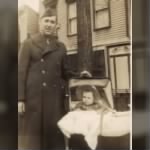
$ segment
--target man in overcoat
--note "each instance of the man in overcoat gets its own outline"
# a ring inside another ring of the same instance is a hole
[[[24,132],[23,136],[24,148],[33,149],[64,149],[64,140],[62,135],[57,126],[57,122],[64,114],[65,110],[64,106],[65,84],[64,79],[66,79],[67,70],[67,64],[65,63],[66,57],[66,49],[63,43],[59,42],[56,36],[56,30],[57,26],[56,19],[56,15],[50,10],[48,10],[40,17],[39,26],[40,33],[26,40],[22,46],[19,52],[18,69],[18,97],[19,101],[18,105],[20,110],[24,112],[24,118],[25,122],[24,127]]]

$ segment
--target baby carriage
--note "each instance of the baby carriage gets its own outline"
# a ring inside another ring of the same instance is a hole
[[[81,99],[81,95],[82,89],[83,91],[86,86],[91,87],[91,89],[93,89],[94,94],[97,99],[103,99],[103,103],[105,103],[105,107],[114,109],[114,104],[112,94],[111,83],[109,79],[71,79],[69,82],[69,109],[71,109],[77,105]]]
[[[80,134],[84,135],[86,142],[87,142],[90,149],[95,149],[97,145],[97,138],[99,135],[108,136],[120,136],[129,133],[129,128],[130,130],[129,123],[129,112],[127,112],[119,113],[119,112],[115,113],[114,107],[114,103],[112,94],[111,83],[109,79],[73,79],[69,80],[68,92],[68,96],[69,108],[70,114],[66,117],[63,118],[60,122],[59,126],[63,127],[61,129],[65,136],[66,148],[66,150],[72,149],[71,148],[69,142],[70,141],[69,136],[75,134]],[[79,105],[82,100],[82,96],[83,92],[87,88],[93,91],[94,95],[94,99],[95,99],[100,102],[102,108],[103,108],[100,114],[101,115],[98,115],[94,112],[88,111],[84,114],[79,112],[80,120],[81,121],[75,124],[73,121],[69,128],[67,117],[71,116],[71,118],[74,114],[70,112]],[[124,127],[119,132],[118,127],[118,126],[123,125],[124,123]],[[109,125],[113,123],[114,127],[112,129],[112,124],[111,126]],[[72,133],[72,127],[75,127]],[[71,135],[67,136],[68,132]],[[87,126],[85,123],[87,120]],[[64,129],[63,126],[67,126]],[[123,121],[121,124],[119,122]],[[107,112],[108,113],[103,113],[103,112]],[[110,120],[111,118],[111,122],[110,124]],[[83,120],[85,121],[83,124]],[[62,123],[66,123],[66,125],[64,124]],[[115,116],[114,118],[114,112]],[[91,119],[90,117],[91,114]]]

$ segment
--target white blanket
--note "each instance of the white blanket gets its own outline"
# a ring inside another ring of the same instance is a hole
[[[91,149],[95,149],[97,145],[97,138],[99,134],[100,124],[100,115],[94,111],[72,111],[74,112],[70,112],[61,119],[58,123],[58,125],[61,130],[64,134],[66,136],[69,138],[70,138],[71,134],[82,134],[85,138],[86,141]]]
[[[58,122],[58,126],[63,133],[67,138],[70,138],[72,134],[81,134],[84,136],[85,140],[90,148],[94,150],[95,149],[96,149],[97,144],[99,135],[108,136],[120,136],[129,133],[130,128],[129,121],[129,113],[121,113],[117,112],[114,114],[111,112],[104,113],[104,117],[99,111],[99,113],[95,111],[87,111],[77,110],[79,111],[74,111],[70,112],[66,115]]]

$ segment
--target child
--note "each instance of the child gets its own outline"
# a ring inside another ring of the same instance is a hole
[[[72,134],[79,134],[83,135],[85,140],[90,148],[94,150],[97,146],[98,141],[98,137],[99,135],[108,136],[120,136],[124,135],[128,133],[130,128],[129,119],[129,112],[117,112],[107,106],[102,100],[106,98],[104,96],[102,99],[102,93],[101,96],[100,96],[95,86],[86,86],[81,88],[83,90],[78,90],[81,91],[76,93],[77,97],[82,100],[76,105],[76,106],[72,108],[72,111],[67,114],[58,122],[58,126],[63,133],[67,138],[70,138]]]
[[[103,111],[108,110],[112,112],[114,112],[116,111],[112,109],[107,106],[105,97],[101,96],[104,94],[102,94],[102,90],[101,89],[99,93],[97,89],[95,86],[85,86],[77,88],[77,90],[76,94],[79,100],[79,103],[74,107],[70,109],[74,111],[77,110],[91,110],[99,112]]]
[[[92,89],[91,87],[91,89],[87,89],[83,90],[81,96],[82,94],[82,100],[72,109],[75,110],[96,110],[101,109],[100,102],[98,102],[98,100],[94,97],[96,97]]]
[[[99,94],[95,86],[82,86],[78,88],[77,87],[76,97],[80,100],[78,104],[74,107],[73,106],[72,111],[67,114],[58,122],[58,126],[64,134],[66,136],[69,138],[70,138],[72,134],[80,134],[84,136],[85,140],[90,148],[93,149],[95,149],[97,144],[97,138],[99,133],[100,125],[100,119],[101,117],[98,112],[103,112],[103,107],[101,107],[101,102]]]

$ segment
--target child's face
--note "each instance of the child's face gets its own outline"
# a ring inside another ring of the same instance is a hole
[[[85,105],[90,105],[94,103],[94,97],[92,92],[83,92],[83,96],[82,100]]]

